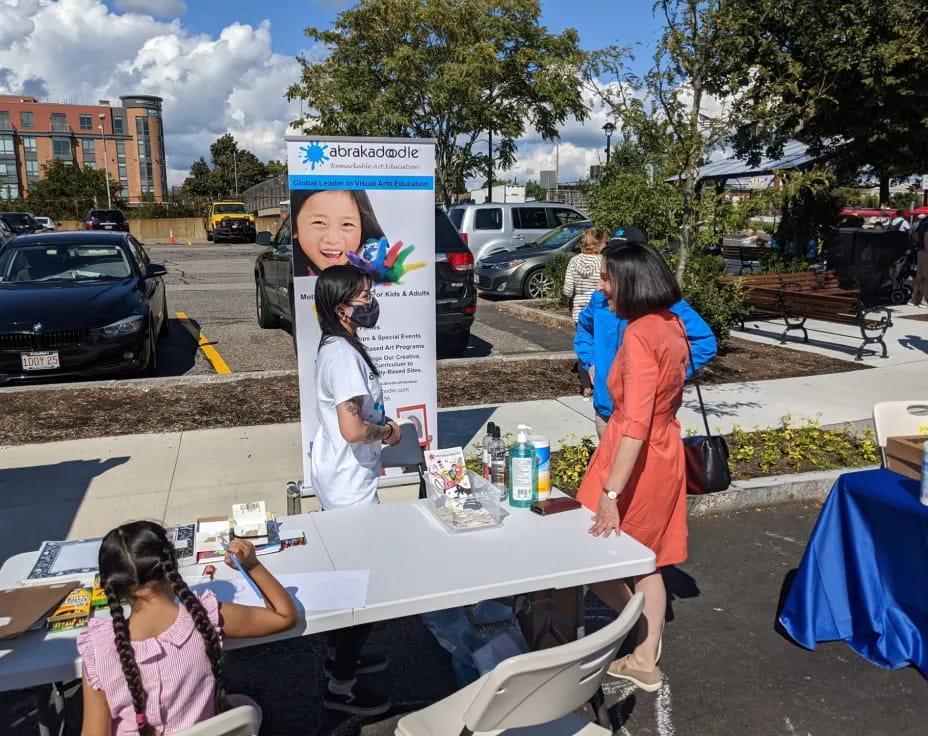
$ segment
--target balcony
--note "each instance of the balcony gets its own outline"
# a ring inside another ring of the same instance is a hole
[[[51,131],[61,133],[70,133],[71,131],[69,124],[66,122],[51,122]]]

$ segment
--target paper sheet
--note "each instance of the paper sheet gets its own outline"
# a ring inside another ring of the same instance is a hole
[[[72,570],[91,569],[96,569],[98,564],[98,557],[101,544],[101,540],[97,539],[77,544],[62,544],[60,553],[49,570],[50,574],[55,574]]]
[[[298,602],[303,610],[311,612],[318,611],[352,609],[366,607],[369,582],[369,570],[354,570],[350,571],[285,574],[277,577],[281,584]],[[200,583],[191,586],[193,591],[201,594],[206,590],[211,590],[220,602],[264,606],[243,578],[239,577]]]

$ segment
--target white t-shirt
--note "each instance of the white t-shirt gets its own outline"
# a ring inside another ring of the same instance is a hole
[[[898,216],[891,220],[891,229],[905,232],[910,230],[910,225],[904,217]]]
[[[340,432],[336,406],[356,396],[363,396],[362,419],[373,424],[384,424],[386,420],[381,387],[377,375],[373,373],[358,351],[345,338],[332,338],[318,350],[315,370],[316,392],[316,412],[319,426],[315,435],[311,455],[311,479],[312,487],[324,509],[328,509],[377,504],[379,500],[377,494],[378,480],[381,470],[381,440],[370,443],[348,443]]]

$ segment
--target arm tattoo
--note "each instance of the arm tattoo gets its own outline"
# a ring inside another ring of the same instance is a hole
[[[353,416],[361,416],[361,412],[363,407],[363,401],[361,397],[355,397],[346,401],[346,410]]]
[[[389,433],[389,426],[382,426],[369,423],[365,423],[365,443],[371,443],[377,441],[383,441]]]

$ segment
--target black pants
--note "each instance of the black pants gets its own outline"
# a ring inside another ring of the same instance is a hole
[[[335,649],[335,656],[334,663],[331,669],[333,678],[339,680],[354,680],[356,664],[362,649],[372,629],[372,624],[364,624],[329,632],[327,636],[328,646]]]

